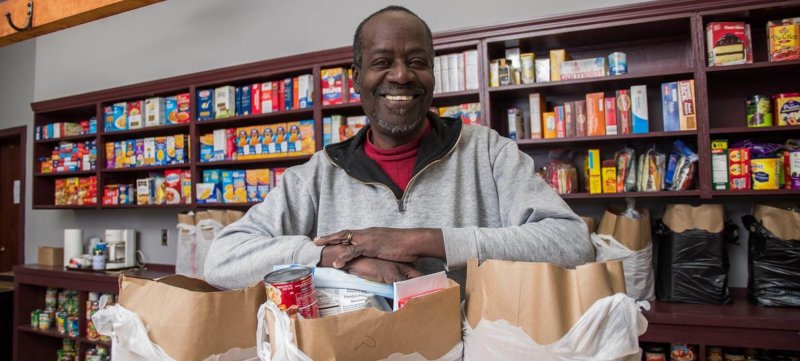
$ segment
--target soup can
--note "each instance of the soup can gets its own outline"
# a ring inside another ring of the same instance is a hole
[[[769,97],[762,95],[755,95],[746,97],[746,122],[748,127],[765,127],[773,125],[773,116],[771,112],[771,103]]]
[[[312,268],[303,266],[294,266],[282,269],[271,272],[264,277],[265,286],[268,298],[274,302],[283,312],[293,306],[297,306],[298,312],[301,316],[307,319],[315,318],[319,318],[319,312],[316,294],[313,283],[313,272]]]
[[[609,71],[609,75],[620,75],[627,74],[627,63],[626,54],[622,52],[612,52],[608,57]]]

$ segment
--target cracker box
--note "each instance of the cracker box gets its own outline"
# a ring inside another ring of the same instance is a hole
[[[145,127],[159,126],[166,124],[166,99],[159,97],[152,98],[145,99]]]
[[[617,90],[616,95],[617,125],[618,129],[617,134],[630,134],[632,121],[630,91],[626,89],[622,90]]]
[[[236,110],[235,95],[235,88],[232,86],[224,86],[214,89],[214,118],[217,119],[230,117],[235,115]]]
[[[178,124],[178,104],[176,96],[165,97],[165,112],[166,124]]]
[[[214,89],[204,89],[197,92],[197,121],[210,120],[215,118],[214,92]]]
[[[219,203],[219,197],[216,185],[212,183],[196,183],[197,202],[198,204]]]
[[[138,129],[144,126],[143,112],[144,108],[144,101],[140,100],[136,100],[138,101],[128,102],[127,107],[127,117],[128,129]]]
[[[606,135],[618,135],[618,128],[616,116],[616,97],[604,98],[605,121],[606,131]]]
[[[190,204],[192,201],[192,174],[190,170],[183,170],[181,173],[181,196],[185,204]]]
[[[262,114],[261,93],[261,84],[250,84],[251,91],[250,89],[251,95],[251,102],[250,107],[252,115]]]
[[[181,191],[182,187],[181,180],[182,170],[174,169],[169,169],[164,171],[165,177],[164,185],[165,187],[165,204],[180,204],[182,199],[181,195]]]
[[[538,93],[534,93],[529,95],[529,103],[530,115],[529,119],[530,123],[530,139],[542,139],[542,113],[545,109],[544,101],[542,96]]]
[[[555,112],[544,112],[543,115],[544,135],[543,133],[545,139],[550,139],[557,138],[557,128],[555,116]]]
[[[288,155],[312,155],[315,151],[314,120],[303,120],[296,122],[291,122],[287,123],[288,132],[287,147],[287,151]]]
[[[128,129],[127,112],[127,103],[122,102],[113,104],[112,108],[113,116],[112,128],[107,130],[114,131],[124,130]]]
[[[677,81],[678,98],[679,106],[678,110],[679,114],[679,124],[680,130],[696,130],[697,126],[696,117],[695,94],[694,79]]]
[[[744,190],[751,189],[750,154],[750,148],[731,148],[728,152],[729,177],[730,189],[735,190]]]
[[[708,66],[743,64],[747,62],[748,54],[750,50],[746,26],[745,22],[711,22],[706,25],[706,39],[708,62]]]
[[[159,166],[163,165],[167,165],[167,150],[166,137],[155,137],[154,142],[155,140],[155,165]]]
[[[176,95],[177,105],[177,123],[188,123],[190,120],[190,113],[191,101],[189,93],[184,93]]]
[[[646,85],[631,86],[631,103],[632,125],[631,130],[633,134],[649,133],[649,119],[648,114],[647,91]]]
[[[729,180],[728,149],[728,140],[711,140],[711,155],[712,177],[712,190],[724,190],[730,188]]]
[[[677,82],[661,83],[662,110],[663,116],[663,131],[680,131],[678,100],[678,95]]]
[[[602,184],[601,166],[600,153],[599,149],[589,149],[585,160],[586,166],[586,173],[589,177],[588,182],[590,194],[598,194],[602,193]]]
[[[588,136],[598,136],[605,135],[605,122],[604,99],[604,93],[599,92],[597,93],[592,93],[586,94],[586,101],[587,133]]]
[[[344,102],[344,94],[345,68],[332,68],[330,69],[322,69],[320,73],[321,80],[322,102],[323,106],[341,104]]]

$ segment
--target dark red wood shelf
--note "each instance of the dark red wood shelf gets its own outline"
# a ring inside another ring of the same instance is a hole
[[[98,340],[91,340],[87,338],[83,337],[82,337],[78,339],[79,342],[92,345],[99,346],[111,347],[111,343],[109,342],[105,342]]]
[[[135,209],[142,208],[162,208],[166,209],[183,208],[192,208],[195,206],[192,204],[179,203],[181,204],[151,204],[145,205],[133,204],[127,205],[129,204],[123,205],[101,205],[100,208],[105,209],[124,209],[137,208]]]
[[[689,68],[675,68],[666,70],[649,72],[597,77],[580,79],[555,81],[527,84],[495,87],[488,88],[490,93],[495,93],[514,92],[522,90],[535,90],[572,85],[593,84],[609,82],[623,81],[645,79],[667,77],[665,76],[686,75],[692,78],[694,71]]]
[[[347,110],[362,109],[361,104],[361,102],[352,102],[350,103],[339,104],[331,105],[326,105],[322,106],[322,111],[343,110]]]
[[[789,125],[785,126],[757,127],[737,127],[715,128],[710,129],[710,134],[746,134],[769,133],[780,133],[790,131],[800,131],[800,125]]]
[[[196,126],[203,129],[212,128],[220,128],[224,126],[230,126],[235,127],[260,123],[267,124],[287,121],[286,118],[298,119],[303,116],[308,116],[310,120],[313,116],[313,107],[298,109],[242,116],[238,116],[209,120],[199,121],[195,121]]]
[[[591,194],[587,193],[579,193],[561,194],[561,197],[566,200],[587,199],[619,199],[631,197],[632,198],[646,198],[669,197],[697,197],[701,194],[699,190],[688,190],[684,191],[669,191],[647,192],[634,192],[612,193]]]
[[[71,336],[67,334],[62,334],[56,331],[55,322],[53,322],[51,328],[47,330],[41,330],[33,327],[29,325],[21,325],[17,327],[19,331],[36,334],[43,335],[51,337],[65,339],[78,340],[78,337]]]
[[[302,162],[309,160],[312,155],[301,155],[297,156],[274,158],[266,158],[256,159],[238,160],[207,162],[198,162],[196,167],[203,168],[223,167],[230,166],[245,166],[262,164],[267,165],[279,163]]]
[[[86,134],[82,135],[79,135],[66,137],[54,138],[35,140],[34,143],[37,144],[50,144],[64,142],[75,142],[87,140],[91,140],[96,138],[97,134]]]
[[[249,208],[261,202],[249,202],[247,203],[214,203],[196,204],[196,208],[200,209],[205,208]]]
[[[63,210],[70,209],[98,209],[100,205],[65,205],[61,206],[51,205],[37,205],[35,204],[31,207],[34,209],[65,209]]]
[[[452,98],[457,98],[471,96],[479,96],[479,90],[467,90],[465,91],[449,92],[435,93],[433,97],[434,101],[438,100],[442,100]],[[477,97],[475,101],[477,102]]]
[[[711,73],[725,73],[729,72],[733,73],[744,72],[761,69],[765,69],[778,71],[782,68],[791,69],[800,66],[800,60],[792,60],[788,61],[781,61],[771,62],[767,61],[761,62],[756,62],[748,64],[744,64],[724,66],[718,66],[706,67],[706,72]]]
[[[139,129],[135,129],[116,131],[104,131],[100,133],[103,136],[109,138],[121,138],[131,136],[145,137],[151,135],[159,134],[168,135],[173,135],[184,131],[188,133],[190,127],[190,123],[182,123],[178,124],[175,124],[152,127],[144,127]]]
[[[101,170],[101,173],[107,173],[105,174],[114,173],[133,173],[142,172],[163,170],[170,169],[188,169],[191,165],[188,163],[184,163],[180,164],[176,164],[159,166],[143,166],[122,168],[104,169]]]
[[[87,176],[96,175],[97,171],[95,170],[91,170],[87,171],[81,171],[61,172],[43,173],[37,172],[39,173],[33,173],[34,177],[68,177],[83,176]]]
[[[751,347],[787,350],[800,350],[800,312],[792,308],[771,308],[758,306],[748,303],[745,288],[732,288],[731,292],[733,303],[729,305],[715,305],[668,303],[659,301],[651,302],[651,310],[643,312],[649,323],[647,332],[640,337],[640,341],[653,342],[678,342],[731,347]]]
[[[610,135],[585,137],[558,138],[538,139],[520,139],[516,141],[521,149],[538,147],[554,145],[569,145],[575,143],[594,143],[644,139],[678,137],[693,137],[697,135],[697,130],[691,130],[689,131],[683,131],[663,132],[663,131],[638,134]]]
[[[714,197],[744,196],[795,196],[800,195],[800,190],[796,189],[789,189],[767,190],[754,190],[713,190],[711,194]]]

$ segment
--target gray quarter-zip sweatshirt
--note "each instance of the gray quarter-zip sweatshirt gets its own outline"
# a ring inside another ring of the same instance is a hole
[[[569,207],[535,172],[532,158],[521,152],[512,140],[499,136],[494,130],[481,126],[462,126],[459,119],[440,118],[430,112],[432,131],[422,142],[413,176],[404,194],[362,151],[367,127],[350,140],[329,146],[313,155],[307,163],[287,169],[281,185],[272,190],[263,202],[252,207],[244,217],[223,229],[212,243],[205,264],[205,278],[211,284],[225,288],[240,288],[252,285],[272,270],[273,265],[294,263],[314,266],[319,262],[322,248],[312,244],[314,236],[370,227],[439,228],[443,231],[446,260],[421,259],[413,265],[425,274],[447,269],[449,276],[464,286],[466,275],[465,265],[468,258],[547,262],[572,267],[594,260],[594,252],[584,223]]]

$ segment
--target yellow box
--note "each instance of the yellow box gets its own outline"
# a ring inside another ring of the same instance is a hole
[[[592,194],[598,194],[602,193],[602,177],[599,175],[590,175],[589,178],[589,193]]]
[[[585,161],[585,173],[588,177],[588,186],[590,194],[598,194],[602,193],[603,183],[601,173],[601,163],[599,149],[588,149]]]
[[[557,133],[555,116],[555,112],[542,112],[543,126],[544,124],[543,134],[545,139],[551,139],[557,137]]]
[[[557,81],[561,80],[561,63],[569,59],[565,49],[558,49],[554,50],[550,50],[550,65],[551,77],[550,81]]]
[[[603,184],[602,189],[603,193],[616,193],[616,167],[601,167],[602,175],[602,180]]]

